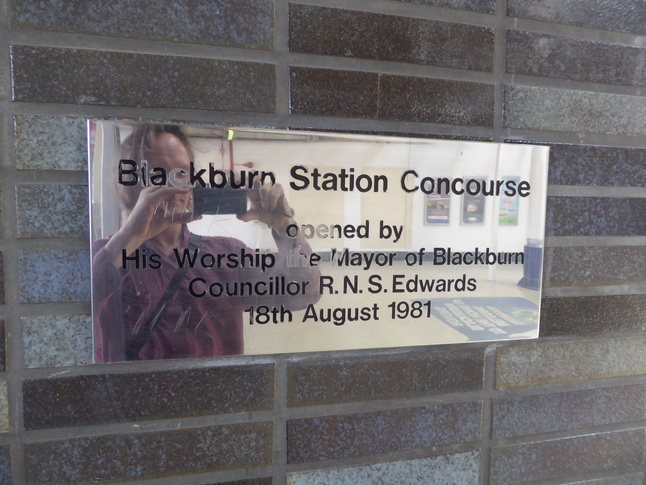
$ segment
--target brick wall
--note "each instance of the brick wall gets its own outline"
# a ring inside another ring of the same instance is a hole
[[[4,324],[0,379],[0,483],[142,482],[160,484],[191,484],[536,483],[643,484],[645,479],[646,366],[646,4],[641,0],[301,0],[183,0],[151,2],[85,0],[0,0],[0,208],[0,318]],[[85,119],[120,118],[454,137],[467,139],[543,143],[551,145],[541,339],[536,341],[260,357],[91,365],[91,340]]]

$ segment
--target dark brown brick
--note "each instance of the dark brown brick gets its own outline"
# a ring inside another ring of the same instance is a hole
[[[224,482],[220,482],[209,484],[204,485],[271,485],[274,483],[272,477],[264,477],[260,478],[237,480]]]
[[[10,450],[8,445],[0,446],[0,484],[12,484],[11,475],[11,463]]]
[[[291,100],[290,105],[292,114],[303,114],[376,119],[378,112],[378,74],[372,73],[293,67],[291,71],[290,82]]]
[[[254,365],[134,374],[115,374],[71,377],[67,378],[26,380],[23,384],[24,412],[24,425],[26,429],[36,429],[100,424],[255,411],[269,409],[273,407],[273,365]]]
[[[546,236],[635,236],[646,235],[646,198],[573,197],[547,197]]]
[[[618,2],[603,0],[581,0],[566,2],[559,0],[510,0],[508,4],[508,15],[513,16],[588,27],[646,35],[646,4],[641,0],[624,0]]]
[[[493,405],[493,438],[512,437],[547,432],[569,430],[586,427],[643,420],[646,416],[646,386],[641,385],[596,389],[494,400]]]
[[[292,472],[287,474],[287,484],[292,485],[333,484],[418,484],[425,483],[448,484],[474,484],[478,483],[480,455],[479,451],[468,451],[459,453],[450,453],[442,455],[423,456],[418,458],[381,461],[382,458],[361,460],[361,464],[356,464],[349,466],[328,466],[306,471]],[[643,485],[630,483],[625,485]]]
[[[617,85],[638,86],[646,86],[646,71],[640,68],[646,55],[646,49],[636,47],[574,39],[549,35],[516,31],[507,31],[506,72],[510,73]]]
[[[104,482],[108,481],[148,479],[172,475],[192,474],[240,468],[270,465],[272,461],[272,423],[251,423],[226,425],[176,431],[94,437],[25,444],[25,465],[28,483],[35,484]]]
[[[500,388],[541,385],[624,376],[640,375],[646,373],[646,338],[618,338],[613,339],[572,342],[541,343],[511,347],[502,347],[497,350],[496,379],[496,387]]]
[[[12,46],[13,101],[121,106],[178,108],[254,112],[273,112],[275,108],[275,70],[273,65],[246,62],[114,52],[22,46]]]
[[[289,43],[291,52],[398,62],[484,71],[493,71],[493,30],[483,27],[347,10],[292,4],[290,8],[290,34]]]
[[[504,85],[504,126],[508,128],[530,129],[574,133],[591,133],[613,135],[642,137],[646,135],[646,119],[643,115],[646,105],[646,98],[639,96],[604,92],[554,88],[541,86],[518,86]]]
[[[577,480],[577,485],[643,485],[645,477],[643,473],[623,473],[620,471],[612,474],[606,478],[592,479],[581,481]]]
[[[0,371],[5,371],[7,367],[6,364],[7,351],[6,346],[6,334],[5,321],[0,319]]]
[[[409,3],[417,4],[467,10],[491,14],[495,13],[495,0],[398,0]]]
[[[4,254],[1,250],[0,253],[0,304],[5,304],[5,289],[4,282],[5,284],[4,275]]]
[[[379,119],[384,120],[392,120],[464,125],[493,126],[493,104],[494,92],[493,85],[480,83],[444,80],[425,78],[382,75],[380,85],[380,96]]]
[[[641,187],[646,186],[646,149],[596,146],[576,145],[551,145],[550,150],[550,163],[547,183],[557,185],[612,186]]]
[[[330,416],[292,420],[287,423],[288,437],[288,463],[296,463],[360,456],[477,440],[480,436],[481,403],[477,402],[463,403],[390,410],[339,416]]]
[[[646,247],[631,247],[610,246],[606,247],[549,247],[545,249],[543,281],[545,287],[576,286],[597,286],[631,284],[635,285],[646,284],[646,273],[644,269],[644,261],[646,261]]]
[[[327,361],[308,361],[291,363],[288,367],[288,405],[292,407],[423,396],[443,393],[480,390],[483,384],[484,349],[480,347],[455,347],[450,350],[429,349],[423,352],[414,352],[392,355],[376,355],[365,357],[334,359]]]
[[[492,450],[491,463],[491,479],[493,483],[514,483],[553,478],[579,477],[582,473],[600,472],[628,466],[640,466],[643,462],[644,430],[632,430],[623,432],[600,434],[505,447]]]
[[[269,0],[239,0],[234,2],[223,0],[178,0],[145,4],[123,0],[114,0],[107,2],[100,0],[67,0],[63,2],[56,0],[22,0],[11,2],[11,23],[13,27],[64,32],[87,33],[148,39],[177,41],[204,44],[254,48],[271,49],[273,42],[273,29],[274,3]]]
[[[573,297],[561,298],[543,298],[541,306],[540,329],[541,336],[601,334],[606,333],[633,332],[641,332],[646,331],[646,295],[609,295],[607,296]]]
[[[492,126],[493,122],[493,86],[487,84],[414,77],[383,75],[372,73],[304,68],[292,68],[290,89],[292,113],[317,115],[450,124]]]

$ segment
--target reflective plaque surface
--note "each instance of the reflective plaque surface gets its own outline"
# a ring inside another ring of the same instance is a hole
[[[531,338],[538,336],[548,154],[548,147],[424,139],[196,126],[151,125],[100,121],[89,123],[93,266],[93,318],[96,362],[110,361],[337,350]]]

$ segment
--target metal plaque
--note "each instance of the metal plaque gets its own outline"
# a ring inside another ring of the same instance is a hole
[[[338,350],[533,338],[538,337],[548,158],[547,146],[222,127],[91,121],[89,127],[93,313],[96,362]]]

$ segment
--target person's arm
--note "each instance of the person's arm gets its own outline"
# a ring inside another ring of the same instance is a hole
[[[106,260],[110,262],[115,268],[120,268],[122,264],[122,251],[126,250],[126,255],[130,255],[146,241],[159,234],[170,226],[187,223],[200,218],[194,216],[192,212],[178,212],[164,208],[164,200],[175,195],[187,195],[191,189],[182,187],[171,187],[153,186],[144,188],[141,192],[136,204],[123,225],[110,239],[104,248]]]
[[[270,227],[279,252],[277,265],[259,278],[268,278],[272,276],[285,276],[287,282],[294,281],[301,282],[307,291],[294,296],[284,295],[274,295],[263,299],[265,304],[282,305],[293,310],[304,309],[309,303],[316,303],[320,297],[320,271],[318,266],[288,265],[286,260],[288,252],[296,251],[297,255],[303,254],[309,262],[313,250],[301,235],[293,238],[287,236],[287,227],[296,223],[294,210],[290,206],[281,184],[257,184],[249,192],[250,208],[246,213],[238,216],[239,220],[247,221],[258,220],[265,223]]]
[[[248,195],[250,203],[250,209],[245,213],[236,217],[241,220],[246,222],[256,220],[263,222],[269,226],[273,231],[279,235],[284,235],[287,227],[291,224],[295,223],[294,216],[294,212],[290,206],[281,184],[255,184],[253,189],[249,190]]]

